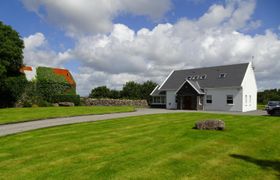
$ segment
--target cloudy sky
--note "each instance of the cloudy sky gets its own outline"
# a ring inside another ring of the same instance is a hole
[[[133,80],[139,82],[150,80],[161,83],[171,70],[228,64],[253,61],[255,68],[259,90],[270,88],[280,88],[280,0],[274,0],[145,0],[4,0],[0,0],[0,20],[16,29],[22,37],[25,43],[24,56],[24,64],[34,66],[45,66],[60,67],[70,69],[77,83],[78,94],[88,95],[92,88],[103,85],[118,89],[127,81]]]

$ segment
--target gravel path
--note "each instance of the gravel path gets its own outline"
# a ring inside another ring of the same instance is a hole
[[[14,134],[31,130],[62,125],[69,124],[71,124],[83,122],[89,122],[102,120],[119,118],[143,115],[154,114],[170,113],[191,112],[203,112],[203,111],[199,111],[177,110],[155,109],[138,109],[138,110],[134,112],[120,113],[98,115],[78,116],[74,117],[58,118],[41,120],[26,122],[12,124],[0,125],[0,137],[3,136],[7,135]],[[265,111],[257,111],[244,113],[236,112],[223,112],[213,111],[209,112],[209,111],[205,112],[204,110],[205,113],[212,113],[229,114],[250,115],[265,115]]]

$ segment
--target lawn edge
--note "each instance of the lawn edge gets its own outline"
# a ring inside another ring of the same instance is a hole
[[[16,124],[29,122],[36,121],[45,120],[52,119],[63,118],[78,117],[86,116],[99,115],[112,114],[123,113],[132,112],[136,112],[137,110],[137,108],[133,108],[133,110],[131,111],[114,112],[105,113],[95,114],[84,114],[80,115],[68,116],[59,116],[55,117],[43,118],[28,120],[18,121],[14,122],[10,122],[2,123],[0,121],[0,126],[5,125]]]

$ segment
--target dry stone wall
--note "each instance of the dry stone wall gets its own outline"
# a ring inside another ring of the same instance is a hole
[[[119,99],[98,99],[86,98],[82,100],[85,104],[87,106],[129,106],[144,107],[148,107],[148,104],[146,100],[137,100]]]

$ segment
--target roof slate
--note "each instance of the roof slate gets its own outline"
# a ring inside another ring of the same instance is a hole
[[[219,66],[193,69],[179,70],[174,71],[169,77],[161,86],[159,90],[177,90],[186,80],[189,76],[194,76],[198,75],[199,76],[206,75],[206,79],[196,79],[191,81],[197,81],[201,89],[208,88],[229,87],[240,87],[246,72],[249,63],[241,63],[243,64],[238,64]],[[226,73],[226,77],[222,78],[218,78],[221,73]]]

